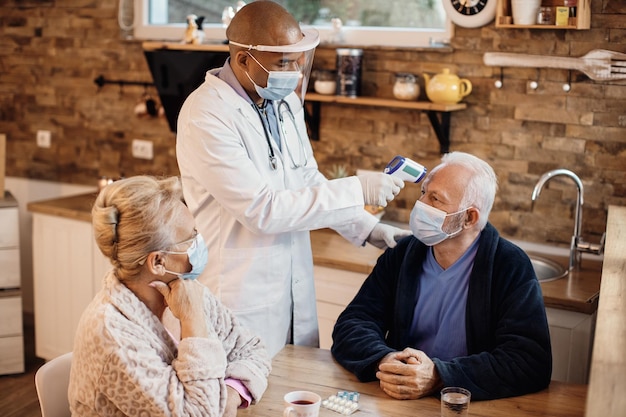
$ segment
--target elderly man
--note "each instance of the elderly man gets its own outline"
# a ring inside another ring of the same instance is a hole
[[[402,180],[380,173],[328,181],[319,171],[310,145],[304,120],[303,101],[315,49],[320,39],[316,31],[301,29],[298,23],[284,8],[272,1],[254,1],[238,11],[227,29],[230,55],[223,67],[209,71],[203,84],[188,97],[181,109],[178,120],[176,152],[186,201],[208,246],[209,264],[200,278],[242,322],[262,337],[272,357],[287,343],[318,346],[318,331],[309,230],[331,227],[355,245],[370,243],[380,247],[394,246],[397,239],[411,233],[382,224],[364,209],[364,204],[385,205],[404,187]]]
[[[472,391],[472,399],[491,399],[520,395],[540,390],[548,386],[551,376],[552,361],[549,331],[541,290],[529,258],[521,249],[501,237],[488,220],[497,188],[496,174],[487,163],[469,154],[454,152],[443,156],[441,164],[434,168],[422,185],[422,194],[411,213],[410,226],[414,236],[401,240],[395,248],[386,250],[354,299],[341,314],[334,328],[332,352],[337,361],[363,381],[379,379],[381,389],[394,399],[413,399],[437,393],[442,386],[460,386]]]

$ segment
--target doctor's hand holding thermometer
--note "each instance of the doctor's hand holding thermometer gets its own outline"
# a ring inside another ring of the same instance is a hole
[[[388,164],[384,170],[384,174],[393,179],[395,184],[402,183],[401,189],[404,185],[403,181],[417,183],[425,177],[427,171],[425,167],[408,158],[400,156],[395,156]],[[381,249],[390,248],[395,247],[397,241],[404,237],[412,234],[410,230],[401,229],[382,223],[378,223],[367,238],[367,242]],[[386,206],[386,201],[390,201],[394,197],[387,199],[384,204],[377,204],[382,206]],[[377,178],[375,174],[371,174],[373,178]],[[377,203],[370,203],[374,205]]]
[[[387,202],[392,200],[400,191],[404,186],[402,179],[382,173],[367,173],[356,176],[360,181],[362,186],[365,204],[375,206],[387,207]],[[405,230],[381,223],[377,223],[368,236],[366,241],[380,249],[383,249],[395,247],[397,241],[407,235],[411,234],[410,230]]]
[[[365,204],[368,205],[387,207],[387,202],[393,200],[394,198],[404,186],[404,182],[400,178],[387,175],[383,173],[365,173],[357,176],[361,183]]]

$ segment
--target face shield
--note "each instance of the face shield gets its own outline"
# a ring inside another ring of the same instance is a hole
[[[230,40],[229,44],[245,48],[250,56],[268,75],[265,85],[258,85],[251,79],[261,97],[273,100],[279,99],[283,92],[295,91],[303,104],[308,86],[315,49],[319,43],[319,33],[313,29],[302,30],[304,36],[299,42],[289,45],[272,46],[268,45],[253,45],[243,44]]]

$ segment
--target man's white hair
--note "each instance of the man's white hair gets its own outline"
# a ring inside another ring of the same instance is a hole
[[[478,209],[480,213],[478,224],[481,230],[484,228],[487,223],[490,212],[493,206],[498,185],[496,175],[493,169],[488,163],[477,157],[467,153],[455,151],[450,153],[445,154],[442,158],[442,162],[431,171],[431,175],[443,167],[454,166],[459,166],[463,167],[472,173],[470,177],[461,202],[461,208],[470,207],[474,207]]]

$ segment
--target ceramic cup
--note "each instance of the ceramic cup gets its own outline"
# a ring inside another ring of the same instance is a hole
[[[318,417],[321,402],[321,398],[318,394],[308,391],[293,391],[288,393],[284,396],[285,408],[283,415],[283,417]]]
[[[517,25],[531,25],[536,24],[538,15],[539,9],[541,5],[541,0],[511,0],[512,10],[513,23]]]

